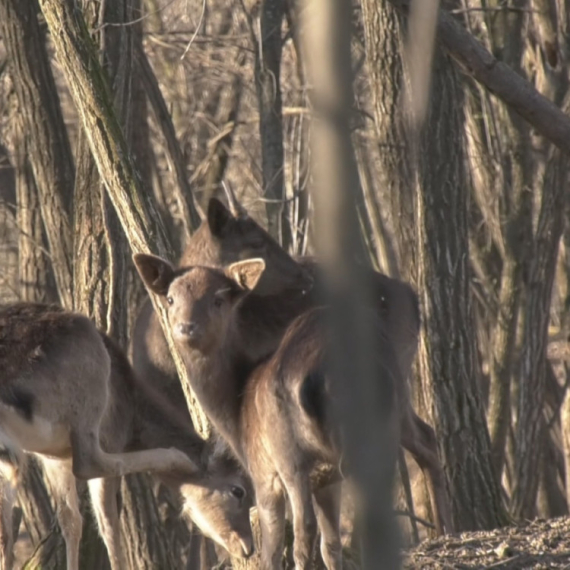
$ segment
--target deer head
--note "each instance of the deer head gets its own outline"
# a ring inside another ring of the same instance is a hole
[[[166,299],[169,322],[175,339],[203,352],[213,350],[225,336],[225,331],[231,319],[231,313],[236,304],[255,288],[265,269],[265,262],[261,259],[254,259],[233,263],[224,270],[202,267],[192,267],[176,271],[170,263],[156,256],[145,254],[136,254],[134,258],[135,264],[144,282],[149,289]]]
[[[246,259],[259,258],[265,260],[266,268],[256,287],[255,294],[264,296],[278,294],[287,289],[308,290],[312,288],[313,280],[310,273],[283,250],[276,240],[245,212],[242,206],[229,209],[216,198],[212,198],[209,202],[206,220],[190,239],[180,261],[180,267],[198,265],[221,267]]]

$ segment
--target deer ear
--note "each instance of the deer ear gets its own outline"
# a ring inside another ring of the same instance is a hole
[[[148,288],[155,293],[162,296],[166,295],[173,279],[175,270],[169,262],[159,257],[152,255],[139,253],[133,255],[133,260],[138,271],[143,281]]]
[[[251,291],[255,288],[265,269],[265,261],[260,258],[254,258],[230,264],[225,270],[226,276],[227,276],[237,283],[240,288],[247,291]]]
[[[216,237],[222,237],[235,222],[234,216],[231,213],[222,202],[215,198],[211,198],[208,205],[207,220],[211,233]]]

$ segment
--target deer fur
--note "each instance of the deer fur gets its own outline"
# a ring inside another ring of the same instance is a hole
[[[242,358],[251,363],[261,362],[275,351],[286,329],[295,318],[319,303],[319,265],[315,259],[306,257],[286,262],[282,256],[289,257],[267,233],[247,215],[234,196],[230,196],[231,211],[214,198],[210,201],[207,218],[190,240],[179,264],[180,268],[195,265],[219,267],[250,257],[261,257],[265,262],[266,268],[255,290],[243,300],[235,317],[240,320]],[[407,382],[417,350],[420,322],[417,296],[408,284],[374,271],[368,271],[369,288],[373,293],[373,309],[384,324],[384,330],[394,348],[403,380],[397,388],[399,394],[401,443],[412,455],[426,476],[430,501],[438,533],[453,532],[451,509],[448,502],[443,471],[439,460],[437,443],[433,429],[416,414],[412,406]],[[153,312],[151,303],[147,302],[143,307],[135,324],[132,349],[133,364],[137,373],[148,383],[167,391],[183,404],[184,400],[174,364],[157,316]]]
[[[106,545],[113,570],[124,569],[126,565],[120,542],[117,497],[119,478],[126,474],[144,471],[153,472],[182,496],[185,512],[208,534],[234,555],[245,556],[251,553],[253,546],[249,517],[249,503],[240,471],[205,451],[205,444],[183,419],[177,420],[176,408],[161,400],[151,387],[146,387],[137,380],[124,354],[109,338],[99,332],[89,319],[54,306],[26,303],[0,307],[0,367],[3,372],[0,382],[0,436],[5,449],[3,467],[8,477],[3,484],[9,495],[2,495],[2,521],[9,521],[14,498],[8,480],[13,480],[23,451],[35,454],[41,462],[54,495],[59,523],[65,540],[68,570],[79,570],[78,556],[82,525],[75,479],[86,479],[102,537]],[[12,537],[3,541],[3,547],[8,548],[14,542]],[[11,553],[3,551],[4,560],[11,561]],[[209,456],[211,461],[204,466],[204,458]],[[4,524],[3,537],[10,531]]]
[[[266,570],[280,568],[284,534],[285,498],[289,499],[293,515],[295,567],[299,570],[310,567],[318,522],[321,533],[321,553],[327,569],[336,570],[342,567],[337,494],[325,485],[339,475],[342,454],[341,429],[331,418],[330,402],[335,396],[326,369],[326,338],[323,322],[324,307],[310,310],[291,322],[275,354],[263,363],[252,367],[243,359],[240,339],[242,330],[235,310],[247,292],[253,290],[265,266],[263,259],[234,263],[225,271],[210,268],[196,267],[177,271],[155,256],[136,255],[135,262],[148,287],[167,299],[169,324],[189,372],[194,391],[209,418],[250,473],[254,485],[262,535],[262,564]],[[381,370],[374,395],[380,411],[383,403],[395,417],[393,381],[399,374],[399,368],[381,322],[376,319],[375,345]],[[389,423],[394,436],[390,440],[397,441],[397,420]],[[360,441],[367,448],[369,435],[362,433]],[[377,458],[382,452],[391,456],[390,450],[378,450]]]

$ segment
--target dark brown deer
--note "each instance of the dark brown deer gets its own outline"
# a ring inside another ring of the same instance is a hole
[[[87,479],[92,502],[113,570],[125,569],[126,565],[120,543],[116,497],[120,477],[129,473],[151,471],[182,496],[184,510],[203,531],[236,556],[248,556],[253,550],[246,482],[237,466],[206,450],[205,445],[184,418],[178,420],[176,408],[161,400],[161,395],[138,382],[123,352],[109,339],[98,331],[89,319],[54,306],[21,303],[0,308],[0,435],[5,449],[3,471],[18,469],[13,459],[20,457],[22,451],[34,453],[41,461],[54,493],[58,518],[66,544],[67,570],[79,570],[78,555],[82,521],[78,506],[76,479]],[[11,510],[10,500],[6,500],[1,507]],[[9,521],[11,517],[2,512],[2,521]],[[4,559],[10,560],[11,553],[3,552]],[[3,536],[11,531],[3,528]]]
[[[219,267],[253,256],[264,259],[266,268],[256,288],[243,302],[237,315],[243,335],[243,359],[255,364],[271,355],[276,349],[286,329],[293,319],[319,303],[318,286],[313,286],[318,277],[319,266],[313,258],[301,258],[295,263],[265,231],[248,216],[233,194],[228,193],[229,210],[214,198],[209,205],[207,218],[191,239],[181,259],[180,267],[195,265]],[[370,270],[368,276],[374,296],[374,310],[384,323],[384,328],[394,348],[404,382],[398,387],[401,412],[401,444],[411,453],[427,477],[430,500],[438,532],[453,531],[451,512],[447,498],[443,473],[439,459],[434,430],[415,413],[410,403],[407,381],[417,349],[420,321],[417,296],[408,284]],[[146,382],[169,392],[184,407],[185,403],[175,367],[159,322],[148,301],[137,320],[133,337],[132,353],[135,370]]]
[[[285,498],[289,499],[293,514],[295,567],[299,570],[309,567],[318,524],[321,534],[321,553],[328,570],[342,568],[337,504],[328,497],[326,486],[339,477],[342,452],[341,427],[332,422],[329,403],[335,395],[326,373],[326,338],[323,319],[324,308],[310,310],[293,321],[274,355],[267,361],[251,369],[243,359],[242,330],[234,309],[255,286],[265,267],[263,260],[242,261],[231,265],[227,270],[199,267],[176,271],[166,262],[153,256],[136,255],[135,262],[147,285],[155,292],[167,298],[169,323],[189,373],[194,391],[209,418],[252,476],[262,534],[262,562],[266,570],[280,568],[285,516]],[[393,383],[399,383],[399,367],[380,320],[376,319],[375,347],[380,371],[375,388],[376,411],[387,405],[395,419],[389,423],[394,433],[391,442],[397,442],[398,422],[395,411]],[[393,450],[383,449],[368,456],[376,458],[394,455]],[[366,448],[369,433],[361,435],[362,446]],[[385,418],[378,418],[381,426]]]

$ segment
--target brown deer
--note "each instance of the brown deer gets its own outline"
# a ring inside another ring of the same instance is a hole
[[[82,521],[78,506],[76,479],[87,479],[91,500],[113,570],[125,569],[126,565],[120,545],[117,502],[119,478],[126,474],[144,471],[152,472],[181,494],[184,511],[204,532],[236,556],[248,556],[253,549],[246,481],[237,466],[205,449],[206,445],[191,428],[185,417],[178,419],[177,410],[152,389],[136,379],[128,361],[120,349],[84,316],[67,312],[56,306],[23,303],[0,307],[0,437],[5,448],[3,470],[14,478],[22,451],[35,454],[40,460],[51,485],[57,507],[57,515],[65,541],[68,570],[79,570],[78,555]],[[4,494],[2,521],[9,522],[13,492]],[[12,553],[3,551],[4,559],[9,561]],[[4,538],[6,549],[13,540]],[[11,531],[3,528],[3,538]]]
[[[319,264],[312,258],[301,258],[294,262],[264,230],[250,218],[231,192],[228,192],[229,210],[215,198],[210,201],[207,218],[191,238],[178,267],[194,265],[219,267],[253,256],[264,259],[266,268],[255,290],[243,300],[236,317],[241,322],[243,359],[255,363],[265,359],[275,351],[285,331],[293,319],[320,302],[315,284],[318,279]],[[447,498],[443,473],[439,459],[434,430],[415,413],[410,403],[407,381],[417,349],[420,321],[417,296],[408,284],[370,270],[368,277],[374,296],[374,310],[384,323],[384,328],[394,348],[403,380],[398,388],[401,413],[401,443],[413,456],[427,478],[430,500],[438,532],[453,531],[451,512]],[[143,308],[136,322],[133,337],[132,353],[134,369],[146,382],[169,392],[184,406],[184,399],[174,364],[157,317],[149,301]]]
[[[336,396],[325,371],[326,347],[322,308],[310,310],[293,321],[273,357],[251,369],[242,357],[242,331],[234,310],[255,286],[265,267],[262,259],[233,263],[227,270],[199,267],[176,271],[166,262],[155,256],[135,255],[135,262],[148,287],[167,298],[169,323],[189,373],[195,393],[215,427],[229,444],[252,477],[262,533],[262,562],[265,569],[279,569],[283,545],[285,497],[289,499],[293,514],[295,567],[299,570],[309,568],[318,523],[321,534],[321,553],[328,570],[342,568],[338,512],[338,507],[328,494],[326,486],[338,478],[342,456],[341,427],[334,424],[330,416],[329,403]],[[374,400],[378,401],[377,409],[382,409],[382,400],[389,400],[387,407],[395,417],[393,381],[398,384],[399,368],[381,321],[376,319],[375,343],[379,374]],[[390,422],[394,436],[391,441],[397,441],[398,420]],[[394,451],[386,449],[374,454],[377,462],[381,454],[392,456]],[[361,433],[362,446],[366,448],[368,434]],[[381,426],[385,418],[378,418]]]

